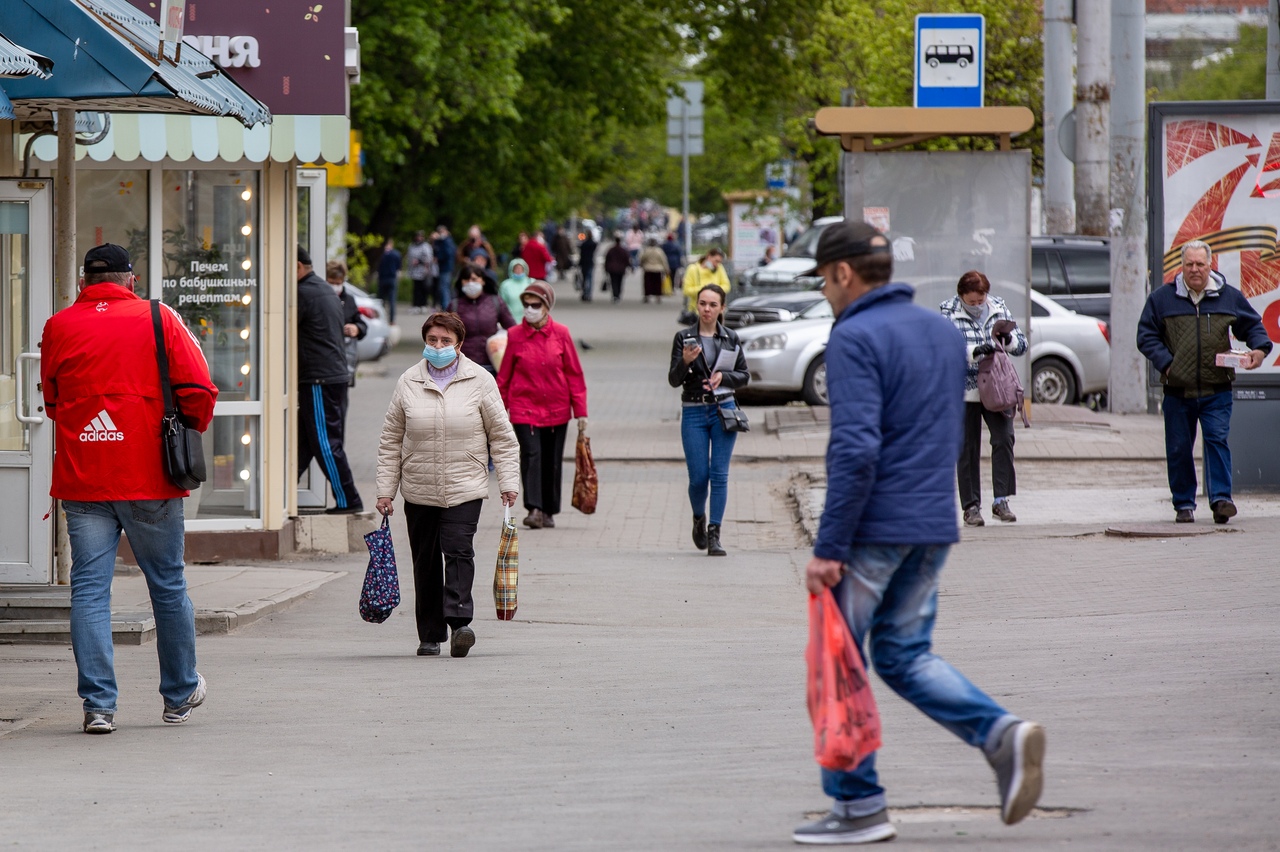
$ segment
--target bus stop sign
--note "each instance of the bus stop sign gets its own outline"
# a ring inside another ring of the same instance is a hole
[[[985,21],[981,14],[921,14],[916,16],[914,107],[982,107],[985,70]]]

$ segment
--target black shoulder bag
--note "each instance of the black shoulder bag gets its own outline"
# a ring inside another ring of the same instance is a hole
[[[717,408],[723,430],[727,432],[745,432],[750,431],[750,423],[746,412],[736,407],[731,408],[725,407],[724,403],[733,400],[733,391],[721,394],[718,390],[715,394],[717,401]],[[711,365],[706,364],[705,355],[700,355],[696,362],[701,368],[701,372],[709,381],[711,374]]]
[[[156,346],[157,359],[163,395],[164,409],[161,425],[162,450],[166,472],[172,484],[181,489],[190,491],[198,488],[207,478],[205,462],[200,433],[185,426],[174,403],[170,380],[168,360],[163,331],[159,300],[151,300],[151,314]]]

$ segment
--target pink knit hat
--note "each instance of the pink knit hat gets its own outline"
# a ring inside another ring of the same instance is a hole
[[[535,279],[522,291],[521,295],[532,295],[543,301],[546,306],[549,313],[553,310],[555,302],[555,292],[547,282]]]

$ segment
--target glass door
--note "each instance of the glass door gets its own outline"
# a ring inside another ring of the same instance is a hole
[[[314,270],[323,278],[328,257],[326,253],[326,182],[327,174],[324,169],[299,169],[297,173],[297,238],[299,244],[307,249],[312,259]],[[318,461],[313,460],[307,471],[298,471],[301,475],[298,485],[297,504],[300,510],[323,508],[327,501],[327,483]]]
[[[0,513],[0,584],[46,584],[52,581],[53,521],[44,519],[53,501],[49,495],[52,467],[53,424],[45,417],[39,383],[39,345],[43,327],[51,312],[53,284],[50,187],[46,180],[0,179],[0,493],[6,495],[6,511]]]

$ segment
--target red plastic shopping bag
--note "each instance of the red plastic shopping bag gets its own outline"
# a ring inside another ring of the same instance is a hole
[[[881,746],[881,724],[866,670],[847,624],[831,591],[809,597],[810,639],[806,654],[808,672],[807,695],[808,710],[813,724],[815,758],[820,766],[831,770],[850,771]]]

